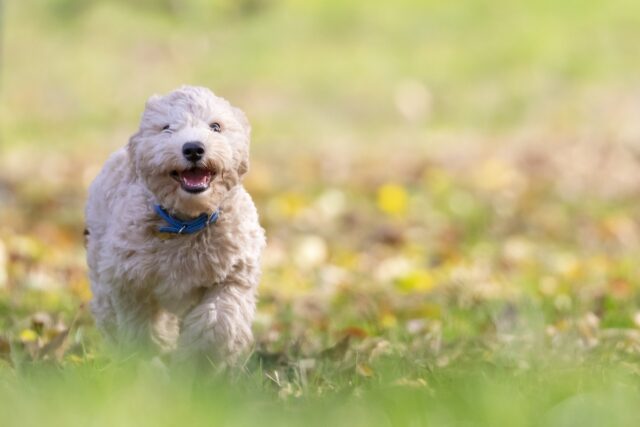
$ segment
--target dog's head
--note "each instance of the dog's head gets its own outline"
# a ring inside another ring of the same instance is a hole
[[[157,198],[159,203],[166,208],[183,216],[192,217],[215,211],[227,192],[237,184],[248,169],[248,159],[250,128],[244,113],[204,87],[184,86],[164,96],[153,96],[147,101],[138,132],[130,138],[128,148],[134,171]]]

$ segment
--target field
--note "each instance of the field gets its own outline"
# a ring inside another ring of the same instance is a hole
[[[1,2],[0,147],[0,424],[68,426],[224,425],[475,426],[636,426],[640,411],[640,43],[640,3],[631,1],[411,0],[384,1],[206,0],[33,0]],[[165,92],[185,83],[205,85],[244,110],[252,123],[252,164],[244,184],[256,201],[268,238],[255,332],[256,348],[239,371],[193,383],[134,355],[121,360],[107,352],[87,309],[89,294],[82,235],[85,190],[110,152],[124,145],[136,128],[147,96]]]

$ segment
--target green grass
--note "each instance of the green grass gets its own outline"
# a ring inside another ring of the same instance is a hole
[[[522,122],[546,123],[554,130],[588,118],[585,104],[608,104],[636,84],[640,63],[637,42],[640,11],[636,2],[625,0],[572,2],[471,0],[452,2],[403,0],[396,2],[309,2],[265,0],[230,2],[215,7],[201,0],[173,6],[171,1],[159,6],[151,2],[43,0],[6,3],[2,115],[6,132],[5,144],[74,145],[122,143],[122,132],[130,133],[149,94],[167,91],[186,82],[208,85],[246,109],[258,133],[257,144],[268,146],[280,142],[306,141],[312,146],[339,140],[389,143],[401,127],[408,138],[426,141],[414,128],[438,132],[498,131],[518,128]],[[425,88],[427,109],[416,114],[415,123],[407,122],[394,105],[399,92],[407,80]]]
[[[320,395],[307,396],[304,389],[277,393],[278,386],[255,374],[230,381],[192,384],[177,380],[167,380],[148,369],[131,370],[131,366],[96,366],[66,367],[63,372],[31,367],[28,377],[4,382],[0,390],[4,426],[44,424],[55,426],[93,425],[97,426],[206,425],[242,426],[251,424],[272,425],[402,426],[409,425],[444,426],[490,426],[501,425],[524,426],[634,426],[639,413],[638,377],[622,367],[612,368],[597,364],[578,367],[572,362],[566,361],[546,366],[531,366],[515,369],[477,362],[443,369],[419,368],[420,380],[405,379],[388,382],[401,368],[402,360],[391,358],[386,361],[389,376],[382,367],[376,380],[358,383],[356,374],[352,373],[349,386],[334,373],[320,379],[328,384],[326,391]],[[308,377],[309,387],[320,378]],[[340,384],[330,388],[332,382]]]

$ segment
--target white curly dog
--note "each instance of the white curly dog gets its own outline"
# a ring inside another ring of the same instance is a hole
[[[251,326],[255,310],[256,289],[259,281],[261,253],[265,245],[265,234],[259,223],[256,207],[240,181],[248,169],[250,128],[244,113],[204,87],[184,86],[165,96],[153,96],[147,101],[138,132],[131,137],[129,143],[110,157],[90,187],[86,211],[87,258],[93,297],[91,308],[99,329],[117,348],[135,348],[174,352],[177,360],[196,355],[226,364],[235,364],[252,344]]]

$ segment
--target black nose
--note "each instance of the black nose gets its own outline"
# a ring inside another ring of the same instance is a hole
[[[188,161],[195,162],[199,161],[203,156],[205,151],[204,146],[201,142],[197,141],[191,141],[193,142],[188,142],[183,145],[182,150],[183,155]]]

